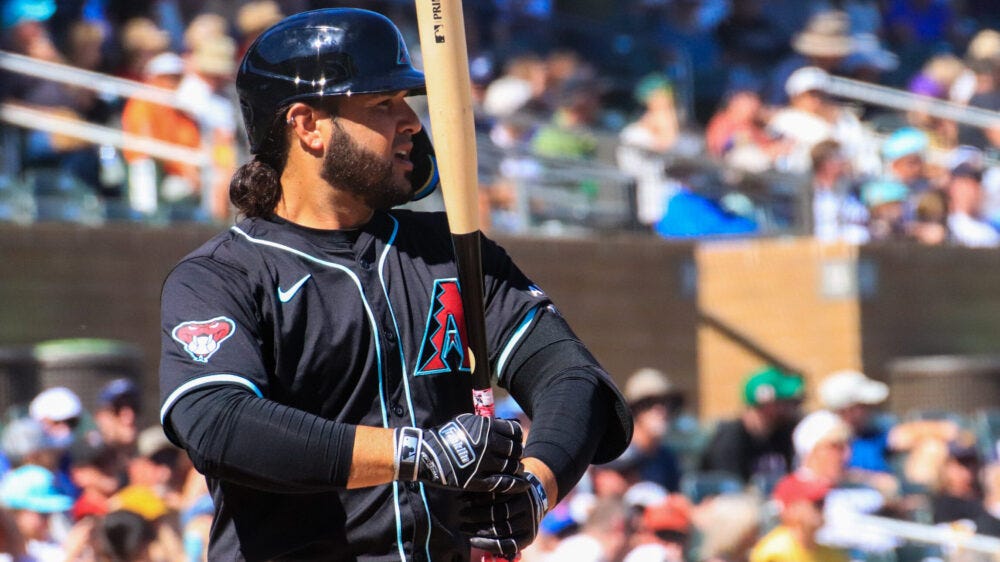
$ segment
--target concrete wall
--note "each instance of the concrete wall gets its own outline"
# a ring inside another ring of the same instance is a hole
[[[841,368],[861,368],[888,381],[890,360],[904,355],[997,353],[1000,349],[1000,298],[1000,252],[909,246],[848,247],[820,245],[806,238],[689,244],[625,235],[583,240],[504,238],[499,239],[525,272],[545,289],[595,354],[620,383],[634,370],[648,365],[665,370],[688,395],[688,403],[707,419],[738,412],[741,378],[768,361],[782,362],[805,373],[812,387],[827,372]],[[217,232],[219,228],[118,225],[100,228],[60,225],[0,226],[0,346],[31,344],[56,338],[108,338],[134,344],[142,353],[142,373],[149,403],[157,404],[156,374],[159,350],[158,301],[162,278],[181,257]]]

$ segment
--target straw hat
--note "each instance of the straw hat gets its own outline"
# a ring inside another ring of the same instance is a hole
[[[1000,58],[1000,32],[990,29],[985,29],[976,34],[970,42],[966,52],[967,57],[972,60],[987,60]]]
[[[223,16],[213,13],[203,13],[192,19],[185,30],[183,38],[185,47],[190,51],[195,52],[203,42],[211,42],[218,37],[227,35],[228,31],[228,25],[226,20]]]
[[[169,44],[169,37],[166,31],[159,28],[152,20],[142,17],[130,18],[125,24],[122,33],[122,45],[125,50],[131,52],[143,51],[148,52],[159,52],[165,50]]]
[[[854,51],[854,43],[852,38],[849,34],[849,20],[847,14],[841,11],[827,11],[815,14],[809,21],[805,29],[796,35],[792,42],[792,46],[795,51],[805,56],[822,57],[845,57]]]
[[[248,37],[256,35],[270,27],[279,21],[284,17],[277,3],[272,0],[256,0],[243,5],[239,9],[237,15],[237,27],[240,33],[244,37]]]
[[[219,36],[200,43],[193,51],[193,64],[197,71],[203,74],[218,76],[230,76],[235,72],[236,66],[235,60],[236,46],[235,41],[227,36]]]

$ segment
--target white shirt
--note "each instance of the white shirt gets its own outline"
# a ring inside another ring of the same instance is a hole
[[[955,242],[961,245],[971,247],[995,247],[1000,245],[1000,234],[993,226],[986,222],[963,213],[951,213],[946,220],[949,231]]]
[[[841,241],[854,244],[862,244],[869,241],[870,235],[866,225],[868,218],[868,211],[862,203],[852,196],[828,190],[816,190],[814,194],[813,204],[814,234],[817,239],[823,242],[830,242]]]

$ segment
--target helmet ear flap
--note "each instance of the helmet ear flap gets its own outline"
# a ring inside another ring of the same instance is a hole
[[[413,190],[412,201],[419,200],[433,193],[438,187],[440,180],[435,151],[425,128],[422,128],[412,136],[413,147],[409,156],[414,166],[410,174],[410,179]]]

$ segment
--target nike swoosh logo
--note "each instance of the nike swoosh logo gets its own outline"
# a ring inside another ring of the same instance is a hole
[[[287,290],[282,290],[280,286],[279,286],[277,291],[279,300],[283,303],[289,302],[295,295],[298,291],[311,276],[311,274],[307,274]]]

